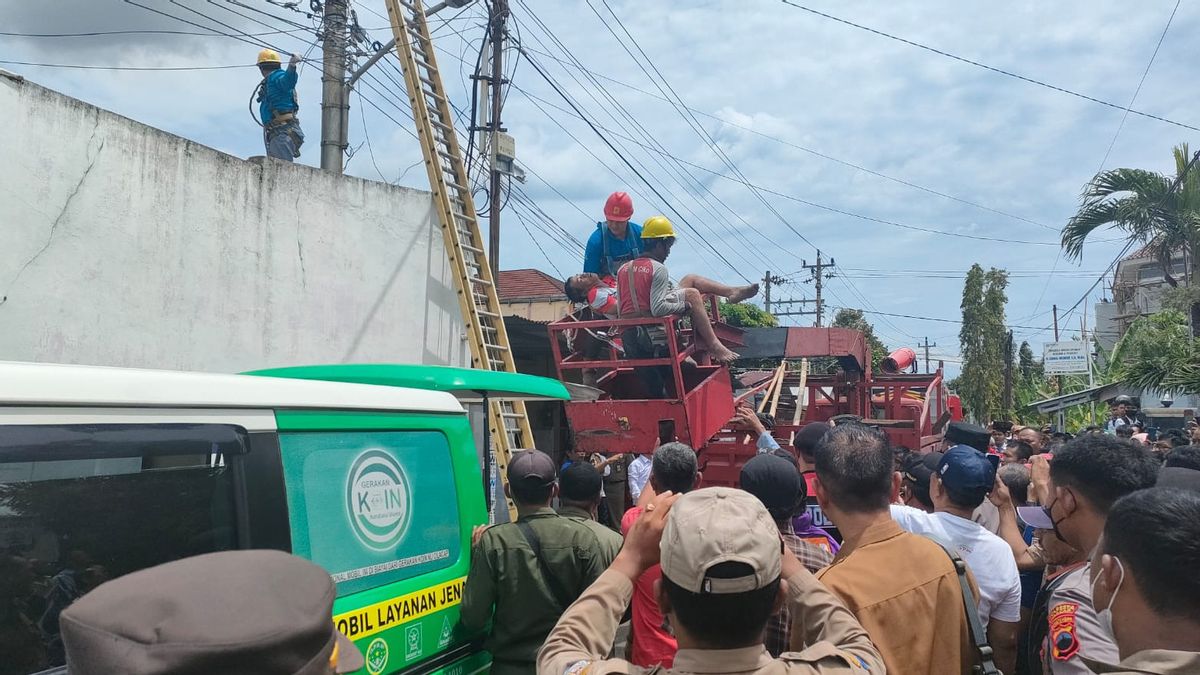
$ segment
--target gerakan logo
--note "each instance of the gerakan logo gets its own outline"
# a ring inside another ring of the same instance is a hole
[[[347,480],[347,490],[346,497],[348,514],[354,533],[361,543],[374,550],[391,552],[405,535],[411,519],[411,508],[409,483],[401,465],[390,455],[380,450],[368,450],[359,455],[352,464]]]

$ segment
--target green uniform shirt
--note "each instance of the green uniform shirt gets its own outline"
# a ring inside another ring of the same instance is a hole
[[[605,568],[615,558],[623,543],[623,537],[612,529],[596,521],[589,512],[570,506],[561,506],[558,510],[559,515],[582,522],[587,528],[595,534],[601,549],[607,561]]]
[[[560,517],[552,508],[544,507],[521,517],[518,522],[528,522],[539,539],[543,559],[564,595],[565,604],[556,597],[553,586],[545,580],[531,546],[515,522],[487,528],[474,551],[461,605],[461,623],[470,630],[483,629],[491,620],[491,630],[483,645],[493,656],[492,673],[513,674],[535,672],[536,653],[568,604],[580,595],[609,565],[613,556],[587,525],[573,518]]]

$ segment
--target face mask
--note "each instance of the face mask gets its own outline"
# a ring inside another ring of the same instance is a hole
[[[1052,507],[1059,500],[1057,498],[1047,506],[1043,510],[1052,522],[1052,529],[1055,535],[1061,542],[1070,544],[1061,534],[1058,526],[1061,522],[1066,520],[1069,516],[1065,516],[1061,519],[1055,521],[1052,511]]]
[[[1112,607],[1123,582],[1124,576],[1123,565],[1119,559],[1113,558],[1120,571],[1120,576],[1116,586],[1105,609],[1097,611],[1097,618],[1102,629],[1109,638],[1111,640],[1115,642],[1115,636],[1113,630],[1112,617]],[[1094,605],[1096,583],[1100,578],[1100,574],[1097,574],[1096,579],[1093,580],[1091,591]]]

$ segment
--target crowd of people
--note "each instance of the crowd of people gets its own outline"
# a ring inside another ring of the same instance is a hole
[[[605,465],[577,456],[560,472],[549,455],[526,450],[509,467],[509,490],[520,511],[517,522],[480,529],[464,593],[463,622],[478,629],[489,625],[496,672],[529,673],[683,672],[1102,673],[1200,673],[1200,545],[1200,445],[1179,445],[1164,453],[1102,426],[1068,438],[1021,426],[949,424],[942,450],[922,453],[892,447],[885,433],[856,418],[805,425],[788,446],[781,446],[759,416],[742,409],[732,423],[757,439],[758,454],[742,466],[739,489],[705,486],[695,450],[678,442],[664,443],[636,461],[648,463],[648,476],[637,485],[628,471],[630,508],[599,523]],[[833,533],[815,525],[809,499]]]

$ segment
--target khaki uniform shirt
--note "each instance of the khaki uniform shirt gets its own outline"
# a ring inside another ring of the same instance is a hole
[[[607,568],[613,558],[586,525],[573,518],[562,517],[547,507],[521,517],[518,521],[528,521],[539,539],[543,561],[558,582],[554,585],[546,580],[530,545],[515,522],[487,528],[472,553],[471,566],[463,591],[460,620],[468,630],[482,630],[491,620],[491,630],[483,645],[493,656],[492,673],[533,673],[537,651],[565,608]],[[566,597],[560,602],[555,592],[556,586]]]
[[[831,565],[818,573],[817,578],[845,602],[871,637],[880,652],[889,672],[903,675],[965,673],[979,660],[971,637],[958,576],[950,557],[938,544],[921,536],[906,532],[891,518],[866,529],[857,540],[846,540]],[[978,595],[973,577],[969,577],[972,591]]]
[[[1101,674],[1132,675],[1191,675],[1200,672],[1200,653],[1169,650],[1144,650],[1133,655],[1118,664],[1108,664],[1087,658],[1082,659],[1094,673]]]
[[[1051,594],[1047,607],[1048,613],[1048,628],[1042,651],[1042,662],[1043,672],[1049,675],[1087,675],[1094,671],[1085,663],[1085,659],[1103,663],[1116,663],[1121,659],[1116,645],[1100,624],[1091,601],[1091,587],[1088,565],[1083,565],[1067,573]]]
[[[603,525],[594,519],[589,512],[570,506],[562,506],[557,511],[560,516],[570,518],[581,523],[596,536],[599,545],[606,556],[605,568],[609,565],[616,556],[623,543],[623,537],[612,529]]]
[[[800,652],[790,652],[774,660],[762,645],[731,650],[678,650],[671,669],[638,667],[624,660],[604,658],[611,648],[618,625],[633,593],[633,582],[619,572],[609,569],[563,614],[538,654],[538,672],[547,675],[604,675],[610,673],[646,674],[651,673],[725,673],[770,674],[884,673],[884,664],[865,632],[844,605],[807,572],[801,572],[788,579],[789,607],[803,643],[813,645]]]

